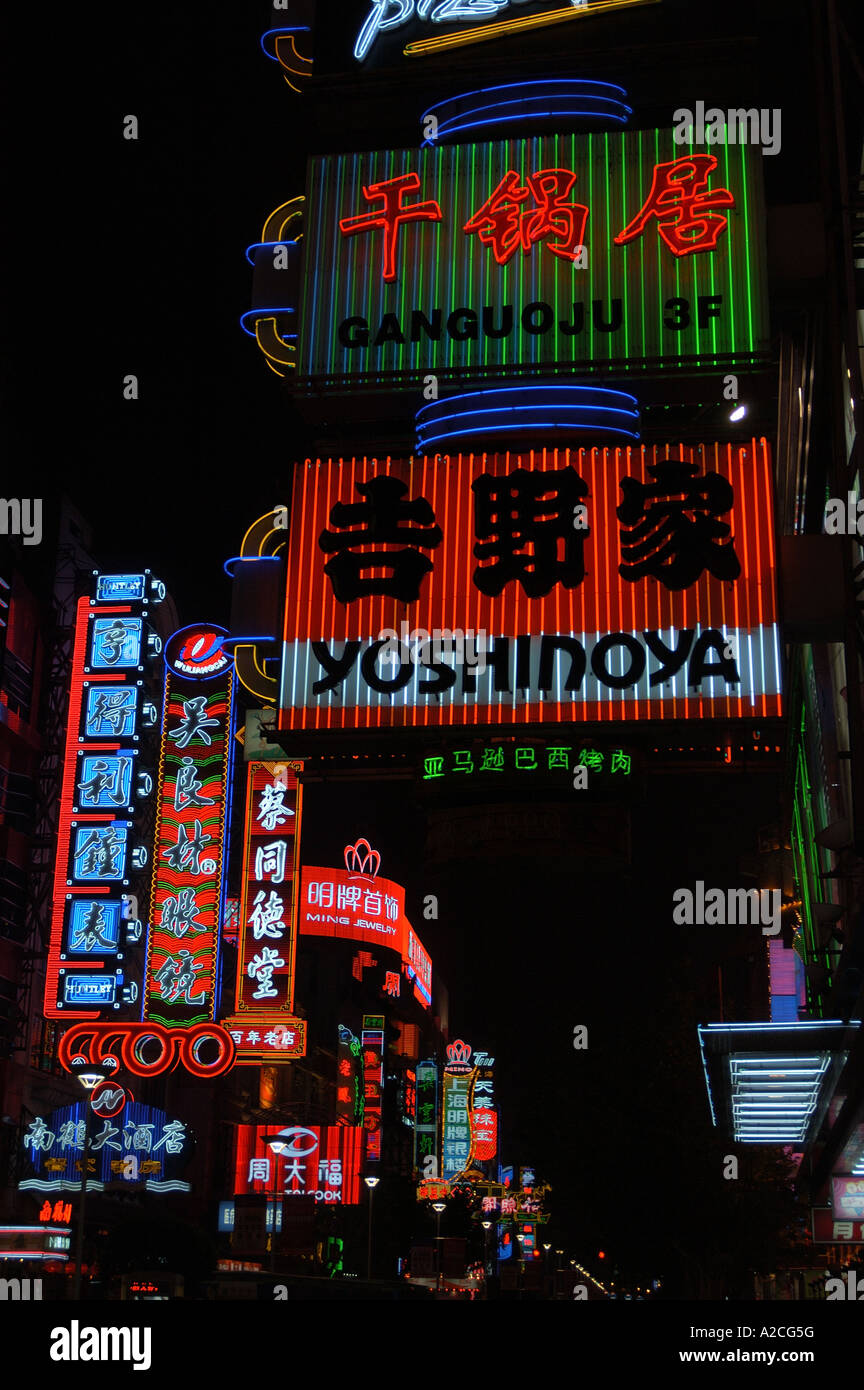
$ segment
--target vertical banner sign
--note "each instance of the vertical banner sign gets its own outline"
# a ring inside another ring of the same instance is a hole
[[[497,1151],[497,1113],[494,1107],[494,1060],[485,1053],[477,1053],[475,1057],[475,1077],[472,1098],[472,1137],[474,1148],[474,1158],[485,1163],[495,1158]]]
[[[435,1176],[438,1175],[437,1163],[438,1149],[438,1064],[432,1058],[418,1063],[416,1070],[416,1106],[414,1162],[420,1178],[425,1176],[426,1160],[431,1155],[435,1161]]]
[[[214,1020],[223,904],[224,846],[233,746],[231,727],[233,683],[232,662],[223,649],[224,629],[201,624],[178,631],[166,646],[166,681],[158,797],[152,923],[149,943],[144,1018],[175,1028]]]
[[[142,876],[151,852],[142,839],[155,780],[141,763],[147,761],[147,729],[154,729],[159,712],[150,695],[161,696],[161,670],[154,670],[162,643],[149,624],[150,606],[164,599],[165,587],[147,571],[136,575],[96,575],[95,597],[81,597],[77,609],[59,821],[50,943],[46,974],[45,1017],[57,1019],[131,1021],[140,1018],[144,936],[143,923],[132,915],[131,904],[147,892]]]
[[[443,1105],[444,1117],[442,1151],[443,1159],[442,1178],[449,1181],[468,1167],[472,1151],[472,1140],[470,1120],[470,1095],[473,1076],[473,1068],[470,1062],[472,1047],[458,1039],[446,1048],[448,1061],[444,1069],[444,1090]]]
[[[338,1125],[362,1126],[364,1114],[363,1083],[361,1077],[362,1058],[360,1041],[349,1028],[339,1024],[338,1035],[337,1062],[336,1119]]]
[[[381,1140],[383,1095],[384,1017],[377,1015],[364,1015],[361,1038],[363,1065],[364,1116],[364,1127],[367,1133],[367,1161],[381,1161]]]
[[[302,789],[296,777],[303,763],[250,761],[247,765],[247,780],[243,871],[235,1009],[234,1017],[223,1021],[236,1042],[238,1062],[289,1060],[305,1054],[305,1022],[292,1016],[296,946],[296,883],[302,800]]]

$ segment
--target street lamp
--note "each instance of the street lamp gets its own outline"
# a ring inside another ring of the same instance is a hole
[[[489,1258],[489,1234],[493,1223],[489,1220],[485,1220],[481,1223],[485,1233],[484,1242],[484,1272],[487,1277],[491,1274],[491,1262]]]
[[[367,1281],[371,1281],[372,1273],[372,1238],[373,1204],[374,1191],[380,1180],[377,1176],[370,1175],[365,1177],[364,1181],[369,1191],[368,1241],[367,1250]]]
[[[440,1227],[441,1214],[446,1210],[446,1202],[438,1201],[432,1204],[433,1208],[436,1213],[436,1293],[440,1291],[441,1272]]]

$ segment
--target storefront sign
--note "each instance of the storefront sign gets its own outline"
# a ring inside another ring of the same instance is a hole
[[[232,667],[222,648],[223,629],[200,625],[175,634],[166,648],[166,679],[152,899],[152,923],[148,953],[144,1018],[172,1027],[188,1027],[215,1018],[215,997],[222,926],[225,832],[233,753],[231,722],[233,687]]]
[[[316,157],[309,166],[301,298],[294,328],[299,327],[298,379],[349,383],[363,374],[409,386],[458,379],[463,385],[510,367],[530,376],[564,363],[599,370],[645,362],[702,364],[749,358],[768,350],[760,154],[748,146],[724,146],[713,153],[683,153],[669,129],[539,137],[486,144]]]
[[[30,1122],[23,1143],[33,1175],[20,1180],[19,1189],[45,1193],[53,1203],[55,1192],[79,1189],[86,1165],[88,1192],[116,1184],[141,1187],[154,1192],[188,1192],[191,1186],[177,1177],[191,1153],[191,1144],[184,1121],[169,1120],[164,1111],[132,1102],[116,1118],[96,1117],[86,1118],[87,1101],[55,1110],[48,1118],[37,1117]]]
[[[51,938],[46,972],[45,1017],[66,1020],[139,1019],[146,929],[144,911],[152,845],[145,830],[156,788],[146,753],[155,754],[157,701],[162,696],[161,643],[149,620],[151,606],[164,599],[164,585],[146,572],[138,575],[96,575],[95,597],[81,597],[77,608],[57,844]],[[131,909],[141,898],[142,917]]]
[[[667,446],[423,457],[404,462],[359,459],[308,464],[295,470],[287,575],[280,727],[285,731],[521,725],[558,722],[765,717],[782,713],[770,451],[763,439],[748,445]],[[468,631],[483,634],[484,667],[470,663],[471,655],[401,654],[390,636],[407,616],[412,629],[439,639]]]

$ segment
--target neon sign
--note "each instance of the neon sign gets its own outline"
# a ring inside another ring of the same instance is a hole
[[[470,1117],[473,1068],[470,1061],[472,1048],[461,1040],[457,1040],[447,1046],[447,1063],[444,1069],[443,1094],[442,1178],[449,1181],[468,1168],[472,1156],[473,1142]]]
[[[437,1167],[438,1143],[438,1064],[433,1058],[417,1063],[416,1072],[416,1101],[414,1155],[414,1164],[421,1174],[425,1171],[427,1159],[433,1158]]]
[[[58,1059],[66,1071],[74,1070],[72,1064],[80,1058],[95,1065],[113,1064],[114,1071],[120,1067],[138,1076],[149,1077],[173,1070],[179,1065],[198,1077],[215,1077],[230,1069],[235,1059],[235,1046],[231,1036],[216,1023],[199,1023],[193,1027],[169,1029],[157,1023],[82,1023],[76,1024],[65,1032],[58,1048]]]
[[[249,763],[247,773],[247,820],[236,1005],[237,1014],[289,1011],[293,1003],[293,979],[295,944],[292,918],[295,869],[295,842],[302,795],[295,774],[286,765]],[[264,964],[264,950],[271,945],[272,964]]]
[[[336,1094],[336,1116],[338,1125],[362,1125],[364,1117],[364,1101],[362,1075],[362,1048],[360,1039],[347,1026],[339,1025],[338,1034]]]
[[[358,460],[311,462],[295,470],[292,515],[305,521],[290,531],[286,577],[286,619],[279,720],[283,732],[542,724],[604,720],[766,717],[782,711],[770,449],[765,440],[745,446],[722,445],[530,450],[516,457],[506,453],[422,456],[406,462]],[[394,602],[407,605],[411,629],[428,633],[485,632],[484,668],[447,655],[383,661],[395,653],[381,635],[393,630]],[[354,935],[355,917],[334,896],[311,902],[303,872],[300,930],[310,930],[308,913],[316,913],[326,935]],[[379,944],[399,944],[386,919],[373,925]],[[389,549],[377,539],[386,520]],[[613,776],[626,776],[621,759]]]
[[[517,368],[523,377],[577,364],[595,373],[651,361],[663,365],[685,359],[705,364],[758,358],[768,350],[768,324],[763,269],[764,218],[760,153],[749,146],[683,155],[670,130],[616,132],[514,139],[490,143],[315,157],[311,160],[305,201],[306,239],[299,300],[283,331],[298,335],[297,378],[307,390],[321,379],[343,387],[370,370],[401,386],[422,384],[430,372],[441,382],[480,383],[506,368]],[[280,321],[278,309],[254,313]]]
[[[233,1190],[235,1195],[258,1194],[313,1200],[316,1204],[358,1205],[360,1199],[360,1174],[363,1152],[363,1129],[351,1126],[270,1126],[238,1125],[236,1131]]]
[[[355,41],[354,56],[360,63],[368,58],[379,36],[402,29],[413,21],[422,21],[433,26],[461,24],[462,28],[438,40],[409,44],[404,53],[411,54],[478,43],[535,28],[558,24],[575,18],[613,9],[627,8],[647,0],[571,0],[563,7],[552,0],[371,0],[371,7]],[[477,21],[492,21],[513,6],[532,6],[542,4],[542,12],[482,24]],[[472,27],[464,28],[467,21]]]
[[[576,768],[585,767],[590,785],[600,776],[606,786],[614,780],[620,784],[632,776],[632,754],[622,748],[601,749],[573,744],[566,745],[541,742],[519,743],[512,741],[495,743],[475,742],[470,747],[427,756],[423,759],[421,780],[453,783],[483,774],[483,780],[493,780],[495,775],[503,773],[517,783],[524,774],[552,774],[554,779],[570,777]]]
[[[486,1054],[475,1053],[475,1077],[472,1092],[472,1105],[471,1118],[473,1147],[475,1159],[482,1162],[494,1159],[497,1152],[498,1115],[494,1103],[494,1058],[481,1064],[481,1058],[486,1058]]]
[[[344,848],[345,870],[338,870],[304,865],[301,870],[298,930],[300,934],[369,942],[392,949],[400,954],[405,972],[413,982],[415,997],[427,1008],[431,1003],[432,962],[405,915],[405,891],[403,886],[377,875],[382,856],[364,838]],[[398,991],[391,986],[387,992],[394,996]]]
[[[162,647],[149,622],[150,605],[164,598],[164,585],[146,572],[136,575],[96,575],[94,598],[81,597],[77,609],[59,821],[52,918],[44,1004],[46,1018],[83,1019],[139,1017],[145,924],[132,912],[132,904],[146,897],[142,873],[149,861],[149,848],[139,833],[154,783],[145,766],[151,730],[159,717],[147,694],[161,688],[161,673],[155,661]]]
[[[66,1190],[79,1190],[86,1169],[88,1191],[121,1185],[140,1186],[155,1192],[188,1192],[191,1186],[177,1177],[189,1154],[190,1142],[184,1121],[169,1120],[164,1111],[132,1102],[115,1125],[110,1117],[103,1117],[101,1127],[91,1125],[89,1135],[85,1113],[88,1101],[55,1110],[50,1116],[33,1118],[28,1127],[22,1143],[35,1176],[23,1178],[18,1189],[49,1194]]]
[[[166,681],[153,874],[153,916],[148,951],[144,1015],[148,1019],[170,1026],[190,1027],[215,1017],[215,994],[221,933],[225,830],[233,748],[231,733],[233,673],[221,647],[222,630],[196,628],[177,633],[165,649],[168,673]]]
[[[364,1015],[361,1036],[363,1075],[364,1114],[363,1126],[367,1137],[366,1155],[369,1162],[376,1162],[381,1160],[381,1137],[384,1073],[383,1064],[385,1040],[383,1016]]]

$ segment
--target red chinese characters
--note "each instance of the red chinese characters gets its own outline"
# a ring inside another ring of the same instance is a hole
[[[464,225],[466,234],[476,234],[483,245],[490,247],[499,265],[504,265],[521,249],[527,257],[536,243],[543,242],[554,255],[573,261],[577,260],[582,244],[589,211],[586,205],[565,202],[577,180],[576,173],[563,169],[548,169],[529,175],[523,185],[516,171],[508,171],[492,194]]]
[[[407,206],[403,200],[406,194],[420,190],[420,177],[415,171],[363,187],[363,196],[369,203],[380,202],[381,208],[353,217],[340,219],[340,229],[343,235],[348,236],[377,229],[384,230],[383,280],[390,282],[396,280],[396,250],[399,228],[402,224],[417,221],[441,221],[443,216],[440,205],[432,199]]]
[[[461,228],[467,236],[475,236],[503,267],[520,251],[527,257],[539,243],[552,254],[571,263],[580,262],[589,214],[589,206],[571,199],[578,177],[573,170],[549,167],[524,176],[514,170],[507,171],[487,199],[466,220]],[[639,212],[613,240],[620,247],[642,235],[653,217],[663,242],[677,258],[714,250],[729,221],[719,210],[735,206],[734,196],[727,187],[709,188],[709,180],[719,161],[710,154],[694,154],[654,166],[651,188]],[[380,229],[384,233],[383,278],[387,283],[397,280],[397,252],[400,226],[413,222],[445,220],[441,205],[435,198],[409,203],[405,198],[421,191],[420,174],[412,172],[363,186],[363,197],[374,206],[360,215],[341,218],[338,226],[345,237]]]
[[[734,197],[727,188],[708,189],[708,181],[718,162],[714,155],[689,155],[674,161],[655,165],[652,186],[642,208],[623,231],[615,237],[615,245],[623,245],[642,235],[651,217],[656,217],[660,236],[676,257],[715,250],[720,235],[726,230],[728,218],[715,210],[734,206]]]

